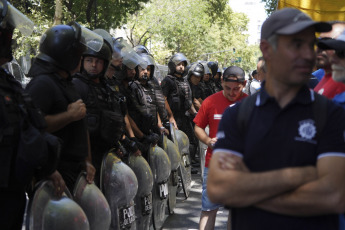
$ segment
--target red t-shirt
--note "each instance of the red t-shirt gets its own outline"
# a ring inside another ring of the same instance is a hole
[[[201,128],[205,129],[208,124],[209,126],[209,137],[212,138],[216,137],[217,132],[219,123],[222,117],[223,113],[228,106],[234,103],[230,101],[223,95],[223,90],[208,97],[203,101],[201,106],[196,116],[193,120],[195,124]],[[211,158],[212,153],[212,149],[208,147],[205,160],[205,167],[208,167],[209,162]],[[239,99],[240,100],[248,96],[248,95],[244,93]]]
[[[341,93],[345,91],[345,84],[341,83],[343,82],[338,82],[334,81],[332,77],[332,73],[329,73],[324,76],[319,83],[315,86],[314,91],[321,95],[323,95],[328,98],[332,100],[334,96]]]

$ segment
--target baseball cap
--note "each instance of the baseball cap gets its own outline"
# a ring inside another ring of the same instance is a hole
[[[345,50],[345,29],[337,38],[333,39],[331,39],[319,40],[317,44],[319,48],[326,50],[328,49],[341,50]]]
[[[225,70],[223,74],[223,80],[226,82],[239,82],[241,83],[245,81],[245,73],[243,69],[239,67],[235,66],[231,66],[226,69]]]
[[[263,24],[261,30],[261,40],[270,38],[273,34],[284,35],[290,35],[295,34],[309,27],[314,26],[317,33],[318,32],[326,32],[331,31],[332,27],[329,23],[325,22],[318,22],[314,21],[306,14],[297,9],[293,8],[286,8],[279,10],[275,11]]]

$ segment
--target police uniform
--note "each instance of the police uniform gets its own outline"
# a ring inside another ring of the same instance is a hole
[[[118,98],[107,83],[104,77],[100,77],[100,83],[96,83],[84,75],[78,73],[73,80],[73,83],[77,91],[86,105],[87,111],[87,124],[90,137],[91,151],[93,164],[96,169],[96,174],[95,181],[98,183],[100,169],[104,154],[108,152],[113,147],[117,147],[116,143],[117,143],[124,132],[124,111],[121,110],[121,106]],[[108,134],[104,133],[109,130]]]
[[[66,111],[69,104],[77,101],[80,97],[72,83],[71,78],[65,79],[59,76],[57,73],[59,69],[53,65],[39,59],[36,59],[29,72],[29,76],[33,78],[27,86],[26,90],[31,96],[34,102],[41,110],[45,116],[58,114]],[[63,142],[60,159],[58,166],[58,170],[64,179],[69,190],[73,191],[74,184],[77,179],[80,172],[85,169],[85,160],[88,154],[87,130],[85,120],[83,119],[72,122],[59,130],[52,133],[60,138]]]
[[[329,101],[327,104],[327,121],[321,133],[316,130],[315,117],[313,107],[314,93],[304,86],[287,106],[281,109],[276,100],[268,95],[264,87],[261,90],[257,95],[256,100],[256,104],[251,114],[246,130],[240,130],[236,120],[241,102],[226,110],[220,123],[217,135],[218,139],[213,152],[224,151],[235,152],[242,156],[244,162],[251,172],[261,172],[289,167],[296,167],[313,165],[315,166],[319,158],[325,157],[336,154],[338,156],[345,157],[345,143],[344,139],[345,123],[343,122],[345,115],[345,111],[340,107]],[[274,229],[338,229],[337,225],[339,216],[335,214],[304,217],[282,215],[265,211],[253,206],[241,208],[232,208],[232,227],[239,230],[248,229],[263,229],[267,230]]]
[[[191,108],[192,104],[192,93],[187,80],[184,78],[179,78],[171,75],[167,75],[163,80],[161,84],[164,96],[167,97],[167,100],[172,111],[176,122],[179,129],[183,131],[189,138],[190,144],[190,151],[192,160],[195,156],[197,146],[197,142],[192,126],[190,119],[185,113]]]

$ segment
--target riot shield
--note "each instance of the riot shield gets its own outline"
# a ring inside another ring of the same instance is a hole
[[[180,154],[177,146],[164,135],[163,136],[163,147],[164,151],[168,154],[171,164],[171,172],[168,183],[169,194],[168,197],[168,209],[170,214],[173,214],[175,206],[176,206],[176,198],[178,183],[179,182],[178,175],[178,169],[180,166]]]
[[[137,229],[142,230],[149,230],[151,218],[152,218],[152,197],[153,177],[151,169],[147,161],[141,156],[136,156],[132,153],[129,157],[128,162],[129,167],[133,170],[137,178],[138,182],[138,189],[137,193],[135,197],[135,203],[136,225]]]
[[[79,205],[74,201],[68,197],[69,193],[67,189],[61,198],[57,198],[54,191],[54,187],[51,181],[46,180],[38,183],[35,189],[33,197],[30,200],[27,212],[27,218],[26,229],[33,230],[64,230],[68,229],[71,230],[89,230],[89,223],[87,217],[85,213]]]
[[[83,210],[86,214],[90,225],[90,230],[108,230],[110,226],[111,220],[111,213],[110,208],[106,199],[102,193],[99,189],[94,183],[88,184],[85,177],[87,173],[81,173],[75,185],[73,193],[74,200],[81,206]]]
[[[110,152],[104,156],[101,169],[101,176],[102,190],[109,204],[112,215],[111,221],[110,230],[129,229],[133,230],[136,229],[135,217],[134,198],[137,192],[138,188],[138,182],[134,172],[131,168],[121,161],[121,159],[114,154]]]
[[[172,124],[170,124],[170,129],[172,138],[175,144],[177,145],[180,152],[180,166],[178,172],[181,179],[183,191],[186,198],[188,198],[190,192],[191,186],[191,166],[189,152],[189,140],[187,136],[184,132],[180,130],[176,130]]]
[[[169,158],[165,151],[161,148],[157,146],[150,146],[149,155],[149,163],[152,171],[154,182],[152,191],[153,203],[152,217],[154,229],[161,229],[165,220],[165,213],[167,204],[168,192],[168,182],[171,170],[171,163]]]

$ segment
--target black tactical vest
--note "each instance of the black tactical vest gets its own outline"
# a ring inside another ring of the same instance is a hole
[[[125,125],[124,120],[124,115],[121,109],[120,100],[114,93],[106,82],[105,79],[101,78],[99,85],[90,80],[86,77],[79,74],[76,78],[80,80],[84,85],[85,89],[83,95],[85,92],[87,100],[83,102],[86,104],[87,112],[87,124],[91,139],[95,140],[102,140],[110,146],[117,142],[122,134],[123,134]]]

